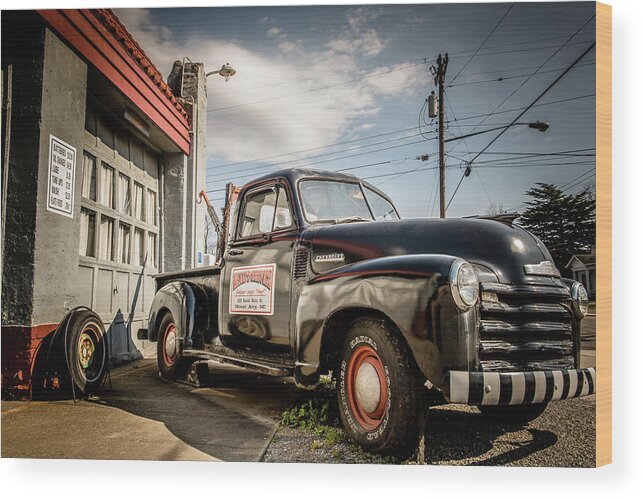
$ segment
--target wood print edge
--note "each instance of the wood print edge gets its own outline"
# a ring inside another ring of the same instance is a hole
[[[612,179],[612,6],[596,2],[596,153],[597,265],[596,324],[596,356],[597,374],[596,409],[596,465],[601,466],[612,462],[612,291],[611,281],[612,259],[612,205],[611,201]]]

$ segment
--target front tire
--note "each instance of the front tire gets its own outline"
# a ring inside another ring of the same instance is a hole
[[[160,375],[165,379],[170,380],[175,380],[184,376],[188,373],[192,360],[191,358],[183,357],[180,347],[180,331],[171,312],[167,312],[160,324],[158,333],[157,350],[157,361]]]
[[[366,318],[361,318],[351,324],[340,354],[337,384],[337,395],[341,419],[348,435],[368,451],[405,458],[410,456],[417,447],[419,436],[419,422],[423,388],[422,377],[408,348],[383,321]]]

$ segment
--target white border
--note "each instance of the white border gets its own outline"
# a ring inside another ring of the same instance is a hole
[[[643,342],[640,324],[641,283],[637,273],[642,272],[640,254],[643,243],[640,238],[642,171],[641,165],[640,134],[643,108],[640,96],[643,73],[640,56],[643,39],[640,21],[643,16],[643,4],[629,0],[609,0],[613,7],[613,156],[614,166],[613,189],[613,326],[614,378],[613,465],[596,470],[539,468],[491,468],[395,466],[221,463],[216,464],[161,462],[0,459],[1,490],[6,497],[68,498],[80,478],[89,476],[92,493],[96,498],[110,498],[127,492],[142,497],[183,497],[215,493],[241,497],[309,499],[317,497],[336,499],[351,495],[355,497],[435,497],[454,499],[459,497],[541,499],[635,496],[634,491],[643,489],[643,474],[640,467],[643,440],[639,369]],[[106,2],[97,0],[73,1],[23,0],[19,8],[71,8],[106,7]],[[134,3],[123,0],[109,0],[109,6],[163,7],[182,6],[175,0],[139,0]],[[203,0],[190,0],[185,6],[242,5],[242,2]],[[253,5],[293,5],[311,2],[301,0],[254,0]],[[384,0],[357,1],[351,3],[392,3]],[[403,0],[407,3],[440,3],[412,0]],[[323,4],[338,4],[337,0],[325,0]]]

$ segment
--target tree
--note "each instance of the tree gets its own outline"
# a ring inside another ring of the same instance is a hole
[[[216,244],[217,234],[213,223],[210,218],[206,212],[205,216],[204,233],[204,253],[211,254],[216,254]]]
[[[502,203],[495,204],[497,203],[492,202],[488,207],[486,211],[486,215],[498,215],[506,213],[506,211]]]
[[[595,242],[595,201],[590,191],[586,189],[576,194],[565,195],[563,190],[553,184],[543,183],[537,183],[535,187],[525,193],[533,198],[525,204],[529,207],[521,214],[520,224],[532,232],[541,239],[550,252],[553,259],[561,273],[565,275],[572,275],[565,267],[572,255],[580,253],[589,253]]]

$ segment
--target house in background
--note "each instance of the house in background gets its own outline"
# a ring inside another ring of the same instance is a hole
[[[573,279],[582,283],[585,287],[591,300],[595,300],[596,288],[596,255],[595,246],[592,246],[591,252],[588,254],[579,254],[573,255],[569,262],[567,263],[566,268],[571,270],[573,274]]]

